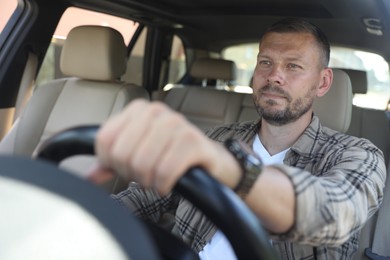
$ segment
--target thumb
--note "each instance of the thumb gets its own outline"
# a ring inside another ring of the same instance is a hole
[[[88,171],[88,173],[86,177],[87,180],[95,184],[100,185],[105,183],[114,178],[116,175],[113,171],[107,168],[102,166],[99,164],[94,164]]]

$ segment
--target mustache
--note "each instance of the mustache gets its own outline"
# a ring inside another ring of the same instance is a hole
[[[286,91],[279,87],[271,84],[268,84],[259,90],[260,95],[261,94],[263,94],[265,92],[270,93],[274,93],[282,96],[288,100],[289,101],[293,100],[292,99],[290,95]]]

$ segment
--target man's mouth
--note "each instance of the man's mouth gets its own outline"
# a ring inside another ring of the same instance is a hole
[[[280,99],[286,99],[286,97],[285,96],[280,94],[281,93],[269,92],[262,92],[262,96],[267,97],[265,98]]]
[[[291,97],[282,89],[274,86],[267,85],[262,89],[260,91],[260,95],[265,98],[272,99],[286,99],[287,101],[291,101]]]

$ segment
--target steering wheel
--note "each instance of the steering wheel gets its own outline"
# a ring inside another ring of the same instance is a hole
[[[277,259],[276,255],[270,244],[269,240],[259,220],[240,198],[229,188],[219,183],[201,168],[195,167],[187,171],[175,186],[175,190],[199,209],[224,233],[230,242],[238,259]],[[45,159],[57,163],[70,156],[84,154],[94,155],[94,143],[96,134],[99,126],[82,126],[65,130],[53,136],[43,143],[38,152],[38,158]]]

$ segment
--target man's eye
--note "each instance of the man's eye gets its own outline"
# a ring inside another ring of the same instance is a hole
[[[288,64],[288,68],[293,69],[298,69],[302,67],[296,64]]]
[[[270,65],[272,63],[270,61],[266,60],[260,60],[259,63],[259,65],[266,66]]]

